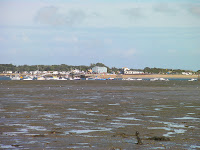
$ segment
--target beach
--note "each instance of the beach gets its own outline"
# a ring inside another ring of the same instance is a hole
[[[105,149],[109,150],[150,149],[170,149],[174,150],[187,149],[200,149],[200,135],[200,113],[200,86],[199,82],[177,81],[158,81],[154,82],[146,81],[1,81],[0,84],[0,127],[0,147],[3,149],[56,149],[79,150],[100,150]],[[142,145],[137,144],[137,138],[135,134],[137,130],[142,141]]]

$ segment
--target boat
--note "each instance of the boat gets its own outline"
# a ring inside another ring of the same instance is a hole
[[[67,80],[67,79],[63,77],[59,77],[59,80]]]
[[[154,79],[150,79],[150,81],[169,81],[169,79],[161,78],[152,78]]]
[[[140,78],[136,79],[139,81],[142,81],[142,79]]]
[[[34,79],[30,77],[26,77],[21,80],[32,80]]]
[[[193,78],[189,80],[187,81],[196,81],[198,80]]]
[[[86,78],[86,80],[95,80],[95,78]]]
[[[158,81],[160,79],[158,78],[152,78],[154,79],[150,79],[150,81]]]
[[[74,80],[80,80],[80,77],[74,77]]]
[[[13,80],[20,80],[20,78],[21,77],[17,76],[12,77],[11,75],[10,79]]]
[[[37,80],[46,80],[45,77],[38,77]]]

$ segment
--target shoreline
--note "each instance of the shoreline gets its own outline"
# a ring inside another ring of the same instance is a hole
[[[196,75],[173,75],[169,74],[171,75],[163,74],[142,74],[130,75],[118,74],[120,75],[114,74],[107,74],[109,75],[105,74],[86,74],[84,75],[90,78],[98,78],[102,79],[115,78],[121,78],[128,79],[126,78],[147,79],[159,78],[172,79],[200,79],[200,76]],[[3,74],[5,75],[1,74],[0,75],[1,76],[9,76],[5,74]]]
[[[152,74],[136,75],[112,75],[96,74],[87,74],[87,76],[89,76],[93,78],[97,77],[100,78],[143,78],[141,79],[150,78],[172,78],[176,79],[174,78],[187,79],[192,79],[190,78],[198,79],[198,75],[168,75],[156,74]]]

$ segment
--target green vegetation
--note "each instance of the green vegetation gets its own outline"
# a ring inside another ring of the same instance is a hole
[[[93,68],[95,66],[103,67],[107,67],[108,73],[114,72],[117,74],[121,72],[122,72],[122,68],[118,68],[114,67],[110,68],[104,64],[102,63],[93,63],[89,65],[91,66],[79,65],[81,66],[75,66],[63,64],[59,65],[21,65],[17,66],[12,64],[0,64],[0,72],[7,71],[11,71],[15,72],[15,71],[19,72],[28,71],[34,71],[38,70],[43,71],[70,71],[76,69],[78,69],[85,72],[89,69]],[[183,72],[187,72],[200,73],[200,70],[199,70],[196,72],[186,70],[176,69],[172,69],[156,68],[152,68],[146,67],[142,70],[143,69],[129,69],[132,70],[144,71],[145,74],[180,74]]]
[[[146,69],[145,67],[143,71],[148,74],[181,74],[183,72],[191,72],[195,73],[195,72],[188,70],[174,69],[170,69],[156,68],[152,68],[146,67]]]

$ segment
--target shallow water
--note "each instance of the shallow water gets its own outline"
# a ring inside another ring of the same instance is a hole
[[[45,81],[1,81],[0,88],[0,147],[3,149],[72,149],[109,149],[113,148],[118,149],[199,149],[200,137],[200,128],[199,124],[200,120],[200,95],[199,82],[175,81],[162,82],[138,81]],[[170,141],[152,141],[148,139],[155,136],[165,136],[170,138]],[[135,136],[136,131],[140,131],[140,136],[144,145],[137,145],[137,140]]]

